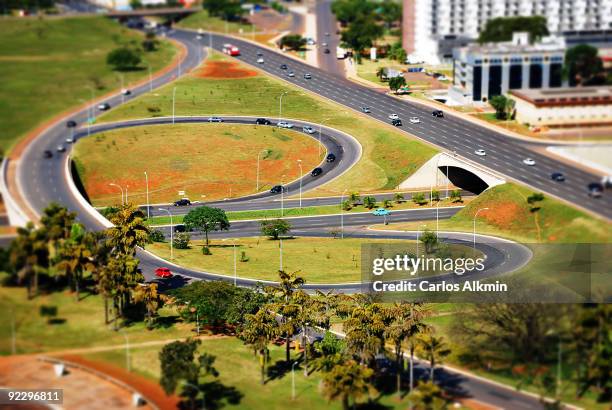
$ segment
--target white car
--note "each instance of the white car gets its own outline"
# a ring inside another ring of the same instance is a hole
[[[75,142],[74,138],[73,137],[70,137],[66,138],[65,142],[69,144],[71,144]]]
[[[257,63],[260,64],[264,64],[264,59],[261,57],[257,59]]]
[[[282,121],[278,122],[277,126],[281,128],[293,128],[294,126],[293,124],[285,121]]]
[[[399,117],[397,114],[391,114],[387,117],[392,120],[396,120],[400,118]]]
[[[292,71],[291,70],[288,74],[287,73],[288,77],[295,77],[295,73]]]
[[[223,122],[223,119],[219,117],[209,117],[208,120],[208,122],[219,122],[217,123]]]
[[[410,123],[415,124],[419,123],[421,122],[419,118],[417,117],[410,117],[409,120]]]
[[[525,165],[532,166],[533,166],[537,163],[531,158],[526,158],[522,161]]]
[[[131,90],[127,89],[123,89],[122,88],[121,93],[126,96],[131,95]]]
[[[485,150],[481,149],[479,149],[474,152],[474,153],[479,156],[486,156],[486,154]]]
[[[315,132],[315,130],[310,126],[303,126],[303,132],[304,132],[308,134],[314,134]]]

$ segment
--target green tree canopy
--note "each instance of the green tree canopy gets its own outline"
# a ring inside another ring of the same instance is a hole
[[[606,79],[602,61],[598,54],[598,49],[588,44],[582,44],[570,48],[566,50],[565,60],[564,75],[568,78],[570,85],[595,85],[605,83]]]
[[[288,48],[292,50],[299,51],[305,46],[307,42],[305,38],[298,34],[289,34],[281,38],[280,42],[280,46],[284,48]]]
[[[107,64],[111,65],[116,70],[121,71],[125,71],[132,70],[138,67],[142,60],[140,54],[137,50],[128,47],[122,46],[111,51],[107,56]]]
[[[547,22],[545,17],[541,16],[517,16],[513,17],[499,17],[488,20],[484,28],[481,32],[478,40],[480,43],[491,42],[499,42],[510,41],[514,32],[528,32],[530,36],[530,40],[533,41],[549,34],[547,27]]]
[[[336,365],[324,376],[322,384],[323,394],[330,400],[340,400],[344,410],[349,410],[351,403],[355,404],[356,400],[374,390],[371,381],[373,374],[373,370],[352,360],[349,360],[341,364]]]
[[[261,230],[262,234],[276,240],[281,236],[285,235],[290,232],[291,226],[289,222],[285,220],[279,219],[275,219],[273,220],[267,220],[261,221]]]
[[[361,17],[366,16],[372,16],[377,5],[373,2],[368,0],[334,0],[331,6],[331,11],[336,15],[337,20],[345,24],[351,23]]]
[[[228,282],[220,281],[197,281],[186,286],[172,290],[170,293],[175,299],[178,304],[182,306],[181,315],[190,320],[195,321],[197,312],[200,322],[214,326],[218,326],[224,324],[227,319],[227,315],[231,308],[234,302],[234,298],[238,289]]]
[[[389,87],[392,91],[397,93],[398,90],[402,87],[406,85],[406,81],[404,77],[402,76],[396,76],[398,77],[393,77],[389,79]]]
[[[383,35],[383,27],[377,23],[374,17],[370,15],[363,15],[356,18],[341,35],[341,40],[343,45],[353,50],[355,59],[359,62],[361,57],[361,52],[372,46],[374,41]]]
[[[205,233],[207,247],[209,244],[208,233],[212,231],[228,230],[230,226],[230,223],[224,210],[217,208],[202,206],[191,210],[184,218],[183,222],[189,231],[195,229]]]

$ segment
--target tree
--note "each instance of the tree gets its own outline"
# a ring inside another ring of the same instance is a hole
[[[234,298],[238,289],[228,282],[220,281],[197,281],[183,287],[172,290],[170,294],[181,308],[180,311],[183,317],[191,321],[195,320],[197,314],[201,322],[216,327],[225,324],[228,312],[234,303]]]
[[[378,67],[376,72],[376,76],[378,77],[380,81],[383,81],[383,76],[385,73],[385,68],[383,67]]]
[[[165,241],[165,237],[162,231],[158,229],[151,229],[149,233],[149,241],[152,242],[163,242]]]
[[[345,211],[348,211],[352,209],[353,205],[349,200],[344,200],[341,205],[341,209]]]
[[[492,97],[489,101],[490,105],[495,109],[495,117],[500,120],[511,119],[514,111],[515,101],[503,95],[497,95]]]
[[[135,255],[137,246],[144,247],[148,241],[149,235],[149,230],[145,223],[145,218],[142,210],[130,204],[126,204],[121,206],[111,217],[109,221],[115,225],[105,231],[108,244],[115,252],[127,255]]]
[[[202,4],[204,9],[208,11],[210,16],[216,17],[220,17],[225,20],[235,20],[244,13],[244,9],[242,9],[239,1],[233,0],[204,0]]]
[[[549,34],[547,27],[546,17],[542,16],[518,16],[516,17],[498,17],[487,21],[485,27],[481,32],[478,40],[480,43],[491,42],[497,42],[510,41],[514,32],[529,32],[531,42]]]
[[[306,43],[307,42],[305,38],[298,34],[289,34],[283,37],[282,37],[279,44],[281,48],[288,48],[292,50],[297,51],[302,50]]]
[[[532,212],[536,212],[540,210],[540,206],[538,204],[541,202],[545,199],[544,195],[541,193],[534,193],[528,197],[527,201],[530,207],[530,211]]]
[[[363,204],[365,208],[370,209],[374,208],[376,205],[376,201],[375,197],[371,196],[367,196],[363,198]]]
[[[396,193],[395,192],[394,197],[395,202],[399,204],[403,202],[405,198],[403,194],[401,193]]]
[[[427,201],[424,194],[422,193],[415,193],[417,194],[413,194],[412,199],[414,203],[421,206],[427,203]]]
[[[127,47],[123,46],[118,48],[117,48],[108,53],[106,61],[110,65],[116,70],[121,71],[126,71],[136,69],[142,61],[140,54],[137,50]]]
[[[378,16],[385,24],[388,29],[394,22],[401,20],[402,12],[402,4],[391,0],[384,0],[380,3]]]
[[[462,200],[461,191],[458,189],[451,191],[450,196],[451,201],[454,203],[458,202],[462,202]]]
[[[436,364],[441,363],[442,359],[449,355],[452,352],[447,347],[442,337],[437,337],[433,335],[429,334],[424,336],[421,340],[421,344],[425,357],[430,363],[430,382],[434,382],[434,372]]]
[[[564,72],[571,85],[594,85],[606,83],[605,72],[601,58],[599,57],[597,48],[587,44],[580,44],[566,50]]]
[[[268,346],[272,339],[276,337],[277,333],[277,325],[276,316],[263,307],[254,314],[250,314],[246,316],[243,330],[240,336],[246,344],[251,346],[255,354],[259,354],[261,375],[261,384],[265,384],[265,372],[267,363],[269,359],[269,353]]]
[[[79,301],[80,285],[85,272],[93,273],[97,267],[94,261],[92,249],[95,249],[95,239],[91,233],[86,232],[82,225],[76,223],[72,225],[70,238],[62,242],[55,265],[56,269],[64,274],[74,286],[75,296],[77,302]]]
[[[141,302],[144,304],[146,311],[146,317],[145,322],[150,330],[153,326],[158,309],[169,299],[166,295],[158,292],[158,287],[157,283],[149,283],[147,284],[141,283],[134,289],[134,300],[137,302]]]
[[[313,369],[322,371],[323,372],[329,372],[336,365],[340,364],[345,361],[345,353],[346,345],[345,341],[328,331],[324,335],[323,339],[314,343],[314,352],[317,356],[312,365]]]
[[[355,404],[356,400],[372,391],[371,379],[374,373],[372,369],[360,364],[353,360],[349,360],[343,363],[335,365],[331,370],[324,375],[322,383],[323,393],[328,400],[340,400],[344,410],[349,410],[351,402]]]
[[[384,208],[388,208],[392,207],[392,203],[391,200],[387,199],[386,199],[384,200],[383,201],[383,206]]]
[[[47,241],[43,232],[35,228],[30,221],[26,226],[17,228],[17,236],[11,243],[9,254],[9,262],[15,271],[17,283],[27,282],[27,296],[30,300],[38,291],[38,274],[47,270],[48,265],[49,255],[49,249]]]
[[[198,340],[188,339],[185,341],[177,341],[164,345],[159,354],[159,358],[161,369],[161,375],[160,384],[167,395],[173,394],[181,381],[183,380],[190,383],[197,382],[197,367],[195,363],[195,353],[201,342]]]
[[[238,326],[240,329],[244,325],[246,316],[250,314],[254,314],[264,306],[265,304],[270,302],[270,297],[266,293],[261,291],[261,288],[257,288],[253,289],[249,288],[243,288],[239,287],[234,289],[234,295],[225,313],[225,319],[228,324]]]
[[[347,351],[356,356],[362,364],[367,364],[372,363],[375,357],[384,348],[384,332],[387,324],[383,306],[375,303],[366,302],[366,303],[353,306],[348,317],[342,326],[346,336]]]
[[[187,232],[177,232],[173,237],[173,247],[177,249],[189,249],[190,244],[190,240],[191,238],[189,233]]]
[[[375,20],[371,15],[360,15],[350,24],[347,29],[342,32],[341,39],[343,45],[353,50],[355,59],[359,63],[361,60],[361,53],[367,48],[371,47],[374,41],[383,35],[383,29]]]
[[[208,233],[212,231],[229,230],[230,224],[225,212],[222,209],[203,206],[191,210],[183,219],[184,224],[188,230],[197,229],[201,232],[205,232],[206,244],[207,248],[209,245]]]
[[[345,25],[354,21],[363,16],[370,16],[374,14],[374,9],[377,7],[375,3],[367,0],[334,0],[331,6],[331,9],[338,21]]]
[[[436,234],[428,229],[425,229],[421,235],[420,236],[420,240],[425,246],[425,252],[427,253],[431,253],[436,245],[438,244],[438,239]]]
[[[142,47],[144,51],[149,52],[155,51],[158,47],[159,43],[157,39],[156,40],[156,35],[154,31],[149,31],[145,33],[145,38],[142,43]]]
[[[432,190],[431,195],[431,200],[434,201],[440,201],[440,192],[437,190]]]
[[[283,236],[290,232],[291,226],[289,222],[285,220],[279,219],[273,220],[267,220],[261,221],[261,231],[262,235],[268,236],[274,240],[278,240],[280,236]]]
[[[349,195],[348,200],[352,202],[353,206],[355,206],[359,204],[361,199],[360,194],[357,192],[351,192]]]
[[[399,89],[406,85],[406,81],[404,77],[401,75],[399,76],[393,77],[389,79],[389,86],[390,90],[396,93],[397,93]]]
[[[420,381],[415,390],[411,391],[407,398],[412,405],[412,410],[430,410],[434,409],[439,410],[447,409],[447,404],[441,388],[432,382]]]

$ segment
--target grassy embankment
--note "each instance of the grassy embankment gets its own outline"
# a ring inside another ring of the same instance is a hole
[[[220,18],[210,16],[206,10],[203,10],[190,15],[178,22],[176,26],[181,28],[198,29],[202,29],[208,31],[233,34],[242,33],[250,33],[254,27],[247,22],[229,22],[225,21]]]
[[[104,17],[82,17],[54,18],[3,18],[0,27],[0,84],[0,127],[3,131],[0,141],[0,147],[5,153],[27,132],[42,122],[61,112],[91,99],[91,88],[98,97],[120,87],[120,74],[106,64],[107,53],[120,45],[133,41],[140,42],[143,38],[142,34],[124,28],[117,23]],[[159,49],[155,52],[143,53],[142,69],[123,73],[125,84],[148,77],[148,64],[154,72],[169,64],[177,51],[169,41],[161,41]]]
[[[252,194],[256,189],[258,154],[260,161],[260,190],[269,190],[271,186],[280,184],[282,179],[289,181],[299,178],[300,172],[297,160],[301,161],[305,174],[320,163],[318,142],[305,134],[295,131],[259,126],[227,124],[181,124],[131,128],[107,132],[78,141],[74,153],[78,171],[90,199],[97,206],[105,206],[117,203],[119,197],[117,188],[109,185],[110,181],[129,188],[129,199],[136,203],[146,203],[146,192],[139,189],[144,183],[144,171],[149,175],[149,203],[166,203],[179,199],[178,191],[184,191],[186,196],[194,200],[215,200]],[[108,159],[120,155],[122,159],[120,163]],[[322,148],[321,157],[327,152]]]
[[[349,111],[344,107],[305,92],[298,88],[251,70],[244,65],[232,61],[230,66],[224,66],[226,72],[231,71],[233,78],[225,78],[222,73],[210,77],[210,67],[205,67],[170,85],[136,99],[102,116],[99,121],[113,121],[123,119],[170,115],[172,111],[172,89],[176,85],[176,115],[240,114],[271,117],[278,116],[279,96],[284,92],[289,92],[283,98],[283,116],[323,123],[352,135],[360,142],[363,148],[363,154],[359,162],[341,177],[309,193],[309,195],[340,194],[346,189],[364,192],[394,188],[435,154],[436,150],[387,126]],[[209,58],[208,65],[229,60],[218,53]],[[144,192],[144,180],[134,188],[134,192]]]

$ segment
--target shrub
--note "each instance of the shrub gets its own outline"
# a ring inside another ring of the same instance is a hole
[[[245,251],[241,251],[240,262],[247,262],[249,261],[249,257],[246,256],[246,252]]]
[[[211,255],[212,255],[212,252],[211,252],[209,247],[208,246],[204,246],[202,249],[202,254],[206,256]]]
[[[367,196],[363,198],[363,204],[365,208],[370,209],[374,208],[376,205],[376,200],[374,197],[370,196]]]
[[[415,204],[419,205],[423,205],[427,203],[427,201],[423,193],[416,193],[418,194],[414,194],[412,199]]]
[[[188,249],[190,244],[190,237],[189,233],[183,232],[179,232],[174,235],[173,240],[173,247],[177,249]]]
[[[140,53],[133,49],[126,47],[120,47],[113,50],[107,55],[107,64],[113,66],[115,70],[124,71],[129,70],[137,68],[141,61]]]
[[[161,231],[157,229],[152,229],[149,234],[149,240],[152,242],[163,242],[165,241],[165,237],[162,231]]]

